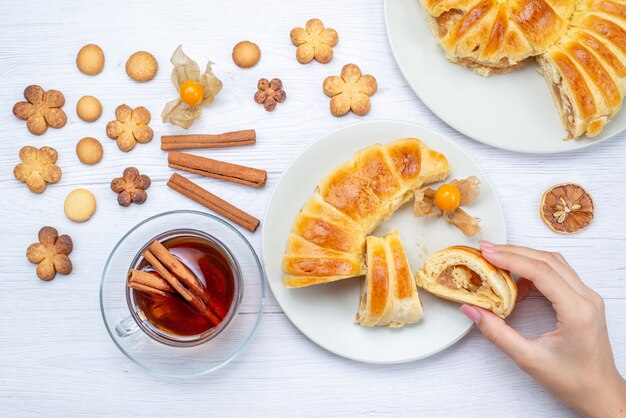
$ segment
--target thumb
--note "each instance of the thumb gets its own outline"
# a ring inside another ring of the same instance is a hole
[[[531,354],[532,346],[531,341],[506,324],[504,320],[491,312],[481,308],[464,304],[460,307],[461,312],[470,318],[474,322],[485,337],[507,355],[513,359],[518,365],[526,363]]]

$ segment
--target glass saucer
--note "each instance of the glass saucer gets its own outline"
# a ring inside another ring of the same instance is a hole
[[[141,222],[124,235],[111,252],[102,272],[100,291],[100,308],[106,328],[114,343],[129,359],[150,372],[161,375],[177,377],[191,377],[209,373],[232,361],[246,346],[254,334],[261,320],[265,299],[265,274],[256,253],[246,238],[230,224],[210,214],[187,210],[177,210],[156,215]],[[179,229],[197,230],[217,238],[229,251],[239,266],[243,284],[240,294],[240,302],[237,310],[228,324],[219,334],[202,344],[191,347],[179,347],[165,344],[152,338],[142,331],[131,314],[126,297],[126,276],[138,252],[148,243],[165,232]]]

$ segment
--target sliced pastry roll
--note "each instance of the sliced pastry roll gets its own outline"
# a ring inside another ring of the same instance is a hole
[[[367,236],[367,274],[362,282],[360,303],[356,319],[359,324],[366,327],[380,326],[399,327],[418,322],[423,318],[423,311],[413,276],[401,241],[398,232],[394,230],[384,237]]]
[[[601,0],[579,0],[577,9],[572,18],[571,25],[565,36],[553,47],[537,59],[540,69],[548,84],[565,128],[569,133],[569,138],[576,138],[585,135],[591,138],[601,132],[607,121],[620,110],[626,89],[626,5],[623,1]]]
[[[462,246],[453,246],[440,251],[434,254],[427,259],[422,269],[418,271],[416,278],[417,285],[427,291],[439,297],[457,302],[475,305],[490,310],[502,318],[507,317],[514,308],[517,295],[517,286],[509,273],[492,265],[483,258],[478,250],[470,247]]]
[[[427,21],[435,37],[449,60],[471,69],[476,73],[486,76],[496,73],[503,73],[523,64],[525,59],[542,53],[555,44],[564,34],[575,7],[575,0],[518,0],[512,1],[490,0],[420,0],[426,14]]]
[[[365,275],[365,239],[383,219],[387,219],[397,208],[410,199],[415,189],[445,179],[451,169],[444,155],[431,149],[418,139],[406,138],[383,145],[377,144],[358,152],[353,159],[340,165],[323,178],[294,221],[283,259],[284,285],[289,288],[302,287]]]

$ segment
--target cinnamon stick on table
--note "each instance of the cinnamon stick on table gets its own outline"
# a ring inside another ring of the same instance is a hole
[[[255,130],[242,130],[213,135],[209,134],[200,135],[196,134],[188,135],[163,135],[161,138],[161,150],[167,150],[196,149],[203,148],[217,148],[238,146],[247,145],[252,145],[256,143],[256,134]]]
[[[175,151],[171,151],[168,155],[168,159],[169,167],[201,175],[212,178],[224,180],[253,187],[261,188],[265,185],[267,178],[267,172],[263,170],[239,165]]]
[[[183,176],[173,172],[167,184],[171,188],[202,205],[234,222],[248,230],[253,232],[258,228],[260,221],[254,217],[211,193],[199,186]]]

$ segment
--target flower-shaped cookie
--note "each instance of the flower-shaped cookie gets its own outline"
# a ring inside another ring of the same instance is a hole
[[[326,95],[331,97],[330,104],[330,110],[332,115],[337,116],[343,116],[351,110],[357,115],[362,116],[368,113],[371,107],[370,98],[377,90],[377,84],[376,79],[372,76],[367,74],[363,76],[357,64],[347,64],[343,68],[340,76],[330,76],[325,79],[323,83],[323,90]]]
[[[197,63],[189,58],[182,50],[182,46],[179,45],[171,57],[171,61],[174,66],[171,79],[179,95],[178,98],[167,103],[163,110],[161,115],[163,122],[168,122],[186,129],[190,128],[195,120],[201,115],[202,107],[211,104],[214,100],[215,96],[221,91],[222,83],[213,73],[211,67],[213,63],[209,61],[207,65],[204,73],[200,74],[200,68]]]
[[[460,206],[470,205],[477,199],[479,192],[480,180],[475,176],[471,176],[466,179],[458,180],[454,180],[449,183],[441,186],[436,190],[429,188],[423,188],[415,191],[414,215],[417,217],[441,217],[459,229],[467,236],[473,236],[481,230],[479,225],[480,219],[472,216],[465,212]]]
[[[150,112],[146,108],[141,106],[134,109],[134,110],[125,104],[121,104],[115,111],[116,120],[109,122],[106,127],[106,132],[108,137],[117,141],[117,144],[120,150],[127,152],[133,149],[137,143],[146,143],[151,141],[153,137],[153,131],[148,125],[151,118]]]
[[[31,146],[26,146],[20,149],[19,156],[22,162],[16,165],[14,169],[14,175],[16,179],[26,184],[31,192],[39,194],[45,190],[48,184],[57,183],[61,177],[61,169],[55,164],[58,157],[57,151],[50,147],[45,146],[39,149]]]
[[[38,264],[36,271],[37,276],[42,280],[47,281],[52,280],[57,273],[66,275],[72,272],[72,264],[68,256],[73,251],[73,244],[71,238],[67,235],[59,235],[56,229],[49,226],[45,226],[39,231],[38,238],[39,242],[31,244],[28,248],[26,254],[28,259],[31,263]]]
[[[146,201],[147,197],[145,190],[149,188],[151,184],[150,178],[146,175],[140,174],[137,168],[133,167],[128,167],[123,171],[123,176],[112,180],[111,185],[111,189],[118,194],[118,204],[127,208],[131,203],[142,204]]]
[[[310,62],[314,59],[321,63],[329,63],[333,57],[332,47],[336,45],[338,41],[338,33],[333,29],[329,28],[325,28],[321,20],[315,18],[307,21],[305,28],[297,27],[293,29],[290,34],[292,43],[297,46],[296,53],[296,58],[302,65]]]
[[[22,101],[15,104],[13,108],[13,113],[17,118],[27,121],[27,128],[32,134],[41,135],[47,131],[48,126],[55,128],[61,128],[66,124],[67,120],[66,114],[61,108],[65,102],[64,94],[57,90],[50,90],[46,91],[41,87],[37,85],[30,85],[24,91],[24,96],[27,101]]]
[[[283,103],[286,99],[286,94],[282,87],[281,79],[275,78],[270,81],[264,78],[263,78],[258,81],[258,89],[254,96],[254,100],[258,103],[264,105],[265,110],[272,111],[275,109],[277,103]]]

